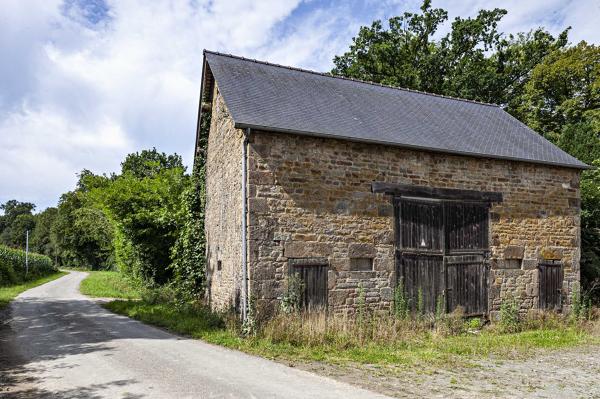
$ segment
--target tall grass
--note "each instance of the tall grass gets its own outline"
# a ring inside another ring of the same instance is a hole
[[[441,337],[463,333],[467,330],[462,313],[458,311],[443,318],[436,322],[433,315],[427,315],[416,318],[399,318],[386,313],[378,313],[364,312],[356,317],[345,315],[327,314],[323,312],[307,312],[292,314],[282,313],[265,322],[259,331],[260,336],[276,343],[286,342],[295,345],[305,345],[309,346],[330,345],[341,348],[359,347],[370,344],[389,345],[393,343],[403,342],[425,336],[436,335]]]

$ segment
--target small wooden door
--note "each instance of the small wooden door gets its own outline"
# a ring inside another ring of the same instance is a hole
[[[312,262],[307,262],[306,264],[296,263],[290,266],[290,272],[299,277],[303,284],[302,298],[301,299],[303,309],[311,311],[318,311],[326,309],[327,305],[327,270],[328,268],[326,264],[316,264]]]
[[[542,263],[538,265],[539,271],[539,308],[552,310],[561,308],[562,304],[562,292],[563,276],[562,265],[559,263],[549,263]]]
[[[476,255],[470,255],[448,256],[446,260],[447,269],[447,301],[448,311],[451,312],[458,308],[459,306],[463,308],[466,315],[479,315],[487,313],[488,289],[488,272],[486,260],[482,255],[474,254]]]

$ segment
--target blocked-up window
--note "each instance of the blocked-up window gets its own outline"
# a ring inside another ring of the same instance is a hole
[[[351,258],[350,261],[350,271],[372,271],[373,269],[373,259],[371,258],[366,257],[362,257],[360,258]]]

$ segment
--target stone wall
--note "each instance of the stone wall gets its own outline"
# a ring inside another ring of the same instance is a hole
[[[211,305],[214,309],[225,309],[236,305],[239,301],[241,289],[241,223],[242,219],[241,175],[243,136],[242,132],[233,127],[233,123],[218,88],[214,88],[212,110],[212,117],[208,141],[208,151],[206,169],[206,193],[207,197],[205,223],[207,246],[207,268],[209,296]]]
[[[354,311],[360,292],[364,293],[366,304],[375,309],[388,309],[393,299],[393,288],[396,282],[394,255],[393,207],[389,196],[371,193],[371,182],[378,181],[425,186],[503,192],[504,202],[493,205],[490,212],[491,282],[489,303],[492,314],[496,312],[502,299],[508,295],[519,298],[523,310],[537,307],[537,261],[543,258],[559,258],[565,265],[564,295],[566,299],[572,283],[579,280],[579,178],[577,170],[517,162],[422,152],[386,146],[296,135],[252,131],[249,153],[249,251],[250,289],[259,310],[272,311],[285,291],[288,258],[323,257],[329,260],[328,284],[329,290],[328,309],[338,312]],[[351,271],[353,259],[372,259],[373,271]]]

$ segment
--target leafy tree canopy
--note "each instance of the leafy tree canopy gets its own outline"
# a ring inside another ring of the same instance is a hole
[[[121,172],[123,175],[130,174],[137,178],[142,178],[155,176],[161,171],[165,169],[171,169],[178,168],[185,171],[181,155],[176,154],[168,155],[163,152],[161,153],[156,150],[156,148],[149,150],[145,150],[127,155],[126,159],[121,164]]]
[[[34,203],[20,202],[16,200],[10,200],[0,206],[0,209],[4,210],[4,215],[0,215],[0,243],[11,247],[24,249],[26,242],[26,230],[32,231],[35,226],[35,222],[33,214],[35,207]]]
[[[505,105],[512,109],[515,97],[519,97],[532,70],[547,54],[566,45],[568,28],[556,38],[542,29],[505,37],[497,29],[498,23],[506,13],[504,9],[482,10],[473,18],[458,17],[452,22],[450,32],[436,40],[436,33],[449,16],[446,10],[431,7],[431,1],[424,0],[420,13],[407,13],[390,19],[386,28],[381,21],[374,21],[370,27],[361,27],[347,52],[334,58],[334,68],[332,73],[354,78],[434,93]]]

